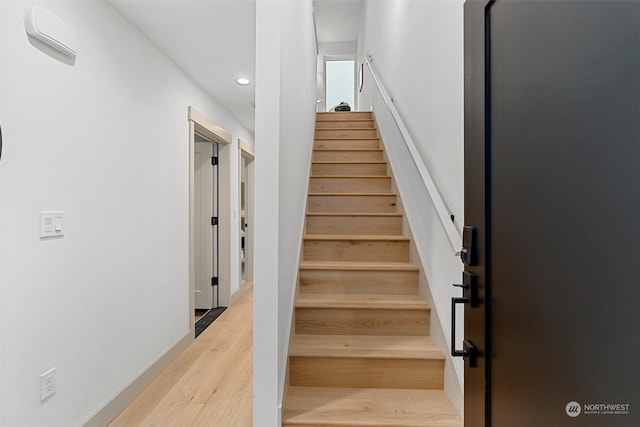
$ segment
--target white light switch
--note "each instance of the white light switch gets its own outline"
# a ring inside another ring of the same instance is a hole
[[[64,211],[40,211],[40,237],[43,238],[59,237],[64,235]]]
[[[46,233],[50,233],[53,232],[53,218],[49,216],[46,216],[44,219],[44,230]]]

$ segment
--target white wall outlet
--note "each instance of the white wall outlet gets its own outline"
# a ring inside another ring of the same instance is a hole
[[[40,397],[42,403],[50,399],[56,392],[56,369],[55,367],[40,375]]]

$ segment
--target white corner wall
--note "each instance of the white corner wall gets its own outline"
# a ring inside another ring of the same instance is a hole
[[[366,55],[371,55],[377,72],[393,100],[415,143],[420,156],[438,187],[450,213],[454,215],[456,228],[462,229],[464,189],[463,144],[463,0],[367,0],[358,45],[358,62],[363,63]],[[359,110],[373,110],[385,141],[385,145],[415,242],[428,280],[430,290],[421,289],[422,294],[431,293],[435,312],[442,327],[448,348],[451,338],[451,296],[459,296],[459,290],[450,285],[461,281],[462,264],[454,254],[440,221],[408,151],[397,130],[394,120],[376,92],[375,84],[369,74],[365,71],[364,88],[358,99]],[[447,390],[455,405],[462,411],[463,363],[458,359],[452,362]],[[458,337],[462,337],[462,317],[458,316]]]
[[[283,22],[281,59],[280,138],[280,201],[279,224],[279,315],[278,324],[280,333],[278,339],[279,354],[280,396],[282,396],[293,312],[293,302],[298,273],[304,223],[315,126],[315,73],[316,67],[315,36],[313,25],[312,1],[287,0],[284,7]]]
[[[316,57],[311,0],[257,0],[256,17],[256,143],[255,188],[254,342],[254,426],[269,427],[279,425],[294,297],[302,235],[315,119],[315,89]]]
[[[187,106],[193,106],[238,138],[252,144],[253,138],[221,105],[206,95],[155,47],[103,1],[43,1],[44,6],[75,28],[78,34],[78,55],[74,64],[64,63],[31,44],[24,30],[23,15],[27,0],[1,0],[0,7],[0,117],[4,142],[0,171],[0,426],[76,426],[116,395],[151,363],[189,333],[188,256],[188,136]],[[65,210],[65,237],[46,241],[39,240],[39,212],[43,210]],[[57,393],[50,401],[40,404],[39,375],[52,367],[57,367]],[[237,157],[231,164],[237,176]]]
[[[446,203],[457,218],[456,223],[460,226],[463,214],[463,55],[463,0],[387,0],[383,1],[369,0],[366,4],[358,48],[360,63],[364,60],[364,54],[372,54],[378,72],[414,139],[424,161],[442,192]],[[369,106],[362,104],[360,109],[367,110]]]

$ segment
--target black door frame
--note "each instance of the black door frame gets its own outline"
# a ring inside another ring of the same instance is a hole
[[[489,247],[490,199],[487,170],[490,157],[486,151],[488,147],[485,143],[488,137],[490,118],[488,114],[490,110],[487,106],[489,89],[487,80],[489,62],[488,17],[487,11],[494,0],[466,0],[464,7],[464,136],[465,177],[464,181],[465,225],[476,227],[475,243],[476,261],[473,266],[465,265],[465,272],[475,275],[477,281],[479,304],[476,308],[465,304],[465,339],[471,341],[477,348],[477,365],[470,368],[467,360],[465,364],[465,397],[464,401],[465,427],[482,427],[491,425],[490,401],[490,358],[485,356],[491,354],[490,344],[490,290],[487,285],[490,275],[489,269],[485,262]]]

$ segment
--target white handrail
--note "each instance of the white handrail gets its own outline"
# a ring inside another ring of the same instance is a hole
[[[366,55],[365,61],[369,69],[379,91],[387,107],[390,111],[395,121],[428,192],[433,203],[441,223],[445,231],[454,254],[458,254],[462,243],[461,236],[451,220],[450,215],[436,185],[418,152],[417,148],[396,108],[393,103],[386,89],[379,78],[372,63],[372,59],[370,55]]]

